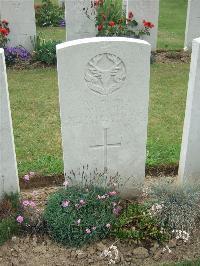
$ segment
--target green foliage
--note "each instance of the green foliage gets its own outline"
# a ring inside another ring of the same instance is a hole
[[[19,194],[16,194],[12,193],[8,195],[6,194],[0,203],[0,245],[1,245],[6,241],[12,237],[13,235],[18,233],[19,229],[19,227],[16,221],[16,216],[20,206]]]
[[[117,195],[108,196],[109,191],[103,188],[94,187],[82,188],[75,186],[73,186],[66,189],[61,189],[50,196],[44,213],[44,217],[50,234],[56,241],[68,246],[80,246],[86,243],[89,243],[104,238],[109,235],[110,231],[109,224],[112,226],[116,221],[116,217],[113,211],[113,206],[114,202],[118,202],[119,199]],[[98,196],[105,195],[105,199],[99,199]],[[69,206],[63,207],[63,203],[68,203]],[[84,203],[80,204],[82,199]]]
[[[164,181],[152,187],[151,192],[153,198],[156,203],[162,205],[162,209],[155,214],[161,226],[167,228],[172,231],[175,230],[183,230],[189,233],[195,228],[200,217],[200,210],[199,206],[200,202],[200,188],[198,185],[194,186],[186,185],[180,185],[168,183]]]
[[[36,59],[34,60],[39,61],[48,65],[55,65],[56,63],[56,45],[62,42],[60,41],[51,40],[45,41],[45,39],[42,39],[40,35],[39,35],[34,39],[33,43],[34,47],[34,54],[33,59]]]
[[[0,245],[1,245],[11,238],[13,235],[18,233],[19,231],[19,227],[14,218],[15,217],[8,217],[10,218],[6,218],[0,221]]]
[[[156,219],[151,216],[149,212],[149,208],[146,205],[142,204],[135,203],[128,205],[120,216],[118,221],[113,230],[113,234],[119,238],[129,238],[142,241],[143,240],[150,240],[165,241],[168,237],[167,233],[164,233],[161,229],[161,228],[158,224]]]
[[[52,0],[42,0],[42,4],[41,6],[39,5],[35,7],[36,20],[37,26],[43,27],[52,26],[59,26],[60,21],[64,18],[64,13],[63,9],[58,6],[53,4],[51,1]]]

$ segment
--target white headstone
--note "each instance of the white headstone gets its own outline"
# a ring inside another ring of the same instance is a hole
[[[186,23],[185,37],[185,41],[184,45],[185,49],[192,49],[192,40],[196,38],[200,37],[200,0],[188,0],[187,18]]]
[[[94,9],[91,5],[91,0],[65,0],[65,7],[66,29],[66,40],[68,41],[85,38],[91,37],[95,37],[97,33],[97,31],[95,27],[95,18]]]
[[[10,40],[8,46],[18,46],[20,45],[30,51],[33,49],[31,38],[33,39],[36,34],[35,15],[34,4],[34,0],[0,0],[0,15],[1,19],[7,19],[9,23],[10,30],[9,39]]]
[[[3,49],[0,49],[0,199],[4,193],[17,192],[19,191],[19,188],[16,159],[14,145],[13,134],[11,116],[9,100],[8,88],[7,81],[6,69]]]
[[[151,44],[152,50],[156,50],[157,44],[158,27],[159,7],[159,0],[128,0],[128,6],[127,4],[128,11],[132,11],[137,22],[142,25],[144,19],[154,24],[154,29],[153,27],[150,31],[150,36],[143,36],[142,38],[147,41]]]
[[[101,37],[96,37],[68,42],[57,46],[58,72],[60,96],[61,119],[65,175],[68,175],[71,170],[75,170],[88,164],[90,168],[97,169],[102,172],[106,171],[113,175],[118,172],[123,179],[124,183],[128,181],[126,185],[126,195],[131,196],[134,188],[134,183],[143,183],[145,174],[146,143],[147,135],[150,65],[150,46],[146,41],[120,37],[111,38]]]
[[[200,179],[200,38],[193,40],[192,52],[192,56],[190,70],[188,89],[185,117],[182,142],[181,153],[179,167],[179,178],[181,182],[190,181]]]

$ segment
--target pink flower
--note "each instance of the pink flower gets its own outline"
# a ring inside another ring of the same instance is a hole
[[[87,228],[85,231],[88,235],[89,234],[91,233],[91,230]]]
[[[77,221],[77,225],[80,225],[81,219],[78,219]]]
[[[24,219],[20,214],[18,217],[17,215],[16,221],[21,224],[24,220]]]
[[[61,205],[63,208],[68,207],[70,202],[71,201],[65,200],[64,200]]]
[[[65,185],[65,189],[69,184],[68,180],[67,182],[66,180],[63,184],[64,187]]]
[[[24,200],[22,203],[24,207],[30,206],[29,205],[29,200]]]
[[[96,229],[96,227],[92,227],[92,230],[95,231]]]
[[[35,176],[35,172],[29,172],[29,176],[31,177]]]
[[[116,191],[112,191],[108,193],[110,196],[113,196],[117,194],[117,192]]]
[[[32,201],[30,201],[29,204],[29,206],[33,207],[32,208],[36,207],[36,204]]]
[[[31,181],[30,180],[30,176],[28,174],[23,177],[23,178],[25,182]]]
[[[106,227],[109,228],[112,226],[108,223],[107,225],[106,223]]]
[[[85,203],[85,201],[81,199],[80,202],[81,205],[84,205]]]
[[[119,216],[119,215],[121,211],[121,207],[117,206],[119,207],[114,208],[113,210],[113,214],[117,215],[115,216]]]

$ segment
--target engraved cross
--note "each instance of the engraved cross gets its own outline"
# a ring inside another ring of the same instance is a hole
[[[95,149],[102,148],[103,148],[104,154],[104,173],[106,173],[108,168],[108,148],[111,147],[115,148],[116,146],[116,148],[121,146],[121,145],[120,141],[119,143],[108,143],[108,128],[104,128],[104,143],[102,144],[91,146],[89,147]]]

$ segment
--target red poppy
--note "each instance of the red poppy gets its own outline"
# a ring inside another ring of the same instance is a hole
[[[143,20],[143,23],[144,27],[149,28],[153,28],[154,26],[154,24],[148,21]]]
[[[103,25],[101,24],[99,25],[98,26],[98,31],[101,31],[103,29]]]
[[[114,21],[110,21],[108,24],[110,25],[108,26],[114,27],[115,26],[115,22]]]
[[[128,14],[128,18],[130,19],[134,18],[132,17],[134,16],[132,11],[129,11]]]
[[[0,32],[5,36],[9,34],[7,33],[9,33],[7,29],[3,28],[0,28]]]

